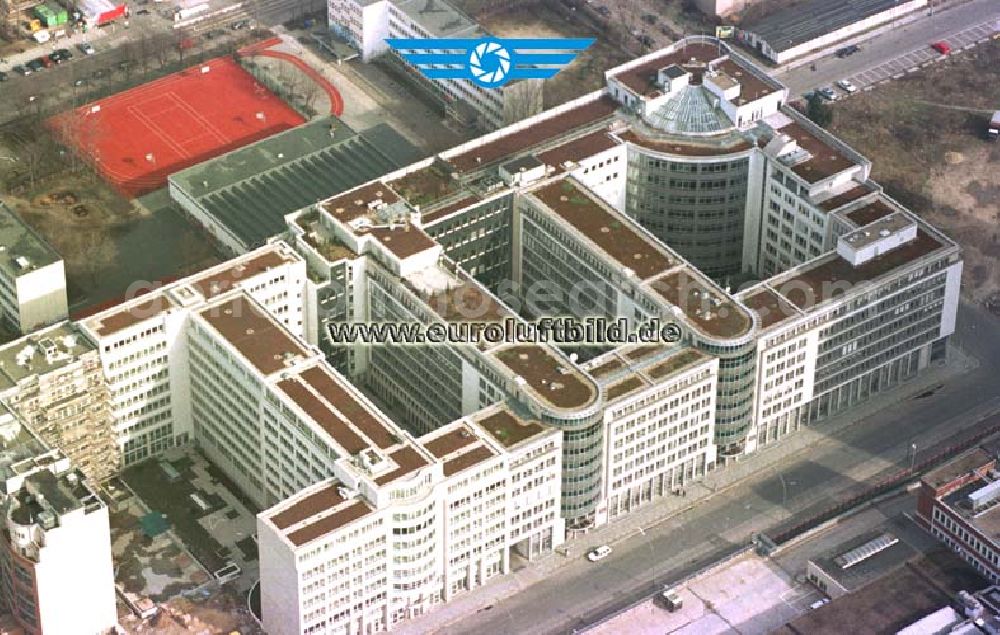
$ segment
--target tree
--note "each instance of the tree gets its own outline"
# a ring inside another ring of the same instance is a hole
[[[807,113],[808,118],[821,127],[826,128],[833,122],[833,111],[831,107],[819,93],[815,92],[808,98],[807,109]]]

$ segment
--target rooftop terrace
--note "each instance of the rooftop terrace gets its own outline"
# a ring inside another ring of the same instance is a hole
[[[468,450],[445,462],[443,469],[443,473],[446,478],[457,473],[475,466],[495,456],[495,452],[485,445],[480,445]]]
[[[807,160],[794,164],[791,169],[798,176],[810,183],[814,183],[853,167],[856,163],[847,157],[837,148],[815,134],[799,123],[791,121],[780,128],[779,132],[787,135],[796,141],[799,147],[809,152],[810,156]]]
[[[292,363],[310,357],[313,353],[304,347],[286,330],[267,314],[260,310],[249,297],[241,293],[229,299],[200,310],[199,315],[226,340],[252,365],[263,375],[268,376],[286,369]]]
[[[427,166],[413,171],[393,181],[387,182],[390,187],[410,204],[414,206],[425,206],[448,196],[456,192],[459,186],[458,182],[440,165],[433,163]]]
[[[637,231],[632,224],[613,213],[604,205],[596,200],[587,190],[579,188],[571,180],[559,180],[536,189],[531,192],[555,213],[624,267],[633,271],[640,281],[656,276],[674,264],[665,251]]]
[[[64,322],[50,328],[38,331],[0,347],[0,389],[8,388],[29,377],[40,375],[56,370],[76,361],[83,354],[95,349],[71,322]]]
[[[421,437],[419,441],[435,458],[441,459],[452,453],[475,443],[479,440],[466,426],[461,424],[453,429],[445,431],[437,430]]]
[[[527,421],[513,415],[510,410],[504,407],[484,417],[476,419],[476,423],[486,431],[506,448],[511,448],[545,433],[549,428],[535,421]]]
[[[616,146],[620,144],[604,130],[599,130],[567,142],[552,149],[539,153],[536,157],[544,163],[555,168],[559,171],[564,171],[563,165],[567,162],[576,162]]]
[[[780,283],[781,287],[788,290],[782,292],[783,296],[800,309],[809,310],[829,300],[838,298],[859,284],[877,279],[881,276],[924,257],[941,248],[943,244],[918,226],[916,238],[879,256],[873,258],[856,267],[834,253],[808,263],[802,269]]]
[[[140,299],[126,302],[100,314],[88,318],[83,322],[100,337],[105,337],[160,315],[177,306],[167,294],[159,290],[150,293]]]
[[[767,329],[789,318],[800,315],[796,308],[781,296],[767,287],[759,287],[742,297],[742,303],[759,316],[761,330]]]
[[[493,352],[494,357],[517,376],[522,378],[525,383],[533,392],[556,408],[573,409],[585,406],[595,398],[594,387],[578,372],[559,358],[554,352],[543,346],[526,344],[507,346]]]
[[[693,365],[701,363],[710,357],[693,347],[684,347],[662,361],[650,366],[643,371],[651,378],[658,381],[665,379]]]
[[[688,322],[709,336],[726,339],[738,337],[747,333],[752,325],[752,320],[745,309],[701,278],[685,268],[669,273],[650,282],[650,288],[670,304],[682,312]]]
[[[376,478],[375,480],[378,485],[386,485],[406,476],[427,465],[428,461],[423,455],[414,448],[410,446],[406,446],[390,454],[389,457],[398,466],[391,471]]]
[[[388,449],[401,441],[392,426],[374,413],[348,387],[344,381],[334,376],[331,370],[324,365],[318,365],[302,371],[301,378],[308,384],[379,448]]]
[[[819,203],[818,206],[825,211],[830,212],[872,193],[874,190],[870,189],[867,185],[861,184],[850,188]]]
[[[336,507],[345,501],[340,492],[342,486],[340,482],[334,481],[323,486],[318,490],[297,498],[289,505],[285,507],[280,511],[270,516],[271,521],[277,529],[282,530],[299,523],[329,509]]]
[[[363,501],[358,500],[342,506],[332,513],[287,534],[287,538],[296,546],[301,546],[341,528],[350,523],[370,514],[374,509]]]
[[[486,36],[486,32],[474,21],[447,0],[394,0],[393,5],[419,25],[433,37],[459,37],[470,38]]]
[[[354,455],[371,446],[347,422],[329,406],[327,402],[308,389],[304,383],[297,378],[292,378],[279,381],[277,386],[322,429],[326,432],[333,441],[349,455]]]
[[[287,264],[301,261],[300,257],[289,249],[280,247],[276,245],[270,245],[265,249],[255,253],[251,258],[241,258],[229,261],[220,268],[209,270],[208,275],[190,277],[192,286],[206,299],[211,299],[228,291],[237,286],[240,282],[266,272],[274,268]]]
[[[639,64],[613,74],[614,78],[632,90],[641,95],[645,95],[657,90],[655,83],[659,69],[675,64],[689,70],[692,66],[702,67],[710,61],[720,57],[720,51],[718,46],[702,42],[695,42],[676,47],[674,50],[664,50]]]
[[[892,214],[896,212],[896,208],[889,205],[881,197],[876,199],[858,208],[845,213],[845,217],[859,227],[863,227]]]
[[[541,120],[521,129],[511,131],[481,145],[453,154],[445,153],[445,159],[461,172],[474,171],[510,156],[541,144],[583,126],[597,123],[608,118],[616,111],[618,104],[609,97],[601,96],[557,114],[550,115]]]

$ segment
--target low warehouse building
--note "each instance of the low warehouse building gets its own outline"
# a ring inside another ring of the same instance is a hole
[[[927,5],[927,0],[807,0],[772,14],[755,22],[744,25],[741,34],[743,41],[776,64],[783,64],[793,59],[891,21]]]

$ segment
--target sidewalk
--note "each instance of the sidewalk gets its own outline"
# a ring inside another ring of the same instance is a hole
[[[507,598],[524,591],[580,558],[586,551],[603,544],[613,545],[633,537],[747,481],[752,476],[766,475],[782,467],[788,460],[877,413],[968,372],[978,367],[978,361],[955,347],[950,352],[949,366],[931,369],[915,379],[852,410],[815,426],[802,429],[776,445],[729,466],[710,473],[705,480],[687,486],[687,497],[671,496],[659,499],[613,522],[567,542],[555,553],[547,555],[506,576],[500,576],[422,616],[402,623],[396,628],[397,632],[416,635],[423,633],[444,631],[448,625],[486,609]],[[1000,409],[1000,397],[984,405],[976,415],[991,413]],[[953,427],[945,425],[936,426],[935,435],[943,439],[952,435]],[[970,415],[965,414],[960,418],[968,419]]]

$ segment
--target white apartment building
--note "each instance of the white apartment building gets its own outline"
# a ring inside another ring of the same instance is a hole
[[[361,53],[363,60],[367,62],[383,54],[392,54],[413,79],[434,93],[441,95],[449,113],[461,120],[492,130],[540,112],[542,108],[541,82],[533,80],[512,82],[500,88],[486,89],[470,81],[458,80],[429,81],[388,47],[386,38],[448,38],[477,39],[489,36],[481,27],[447,0],[328,0],[328,18],[331,29],[351,42]]]
[[[24,632],[33,635],[96,635],[112,632],[118,625],[109,524],[107,507],[87,484],[83,476],[60,451],[49,449],[15,417],[6,411],[0,417],[0,442],[2,446],[0,508],[3,515],[4,529],[0,547],[0,601],[11,613]]]
[[[18,332],[26,334],[40,327],[66,319],[68,312],[64,263],[60,256],[12,210],[0,202],[0,316]]]
[[[72,322],[64,322],[38,331],[0,347],[0,401],[18,415],[49,447],[58,448],[80,469],[91,483],[99,484],[116,475],[119,468],[120,455],[110,411],[110,398],[97,349]]]

